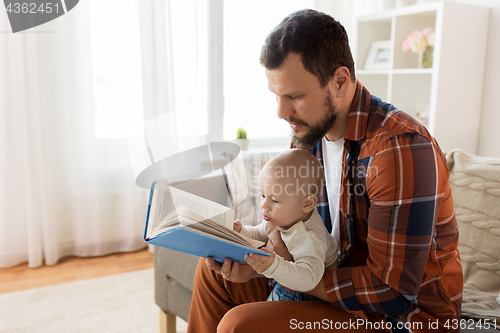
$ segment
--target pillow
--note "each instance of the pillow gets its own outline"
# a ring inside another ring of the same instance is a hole
[[[500,159],[476,156],[457,149],[449,152],[446,157],[450,168],[450,174],[449,178],[455,207],[456,217],[459,229],[459,246],[464,275],[464,286],[462,310],[462,316],[478,319],[483,318],[497,319],[497,325],[500,325],[500,305],[496,300],[500,292]]]

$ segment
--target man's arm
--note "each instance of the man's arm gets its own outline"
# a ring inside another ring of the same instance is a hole
[[[381,146],[370,163],[366,188],[370,201],[367,241],[369,254],[366,266],[346,267],[326,271],[323,280],[323,286],[317,287],[310,293],[324,299],[325,293],[332,305],[345,310],[394,315],[404,314],[410,309],[419,291],[432,242],[435,225],[444,195],[440,187],[447,172],[437,148],[423,136],[416,135],[402,135],[391,139]]]
[[[322,278],[321,280],[317,286],[313,289],[307,292],[307,294],[314,296],[328,302],[330,301],[326,292],[324,281]]]
[[[288,234],[289,240],[287,241],[288,249],[295,261],[288,261],[279,256],[269,257],[265,257],[254,254],[249,255],[247,262],[266,277],[274,279],[283,286],[290,289],[301,292],[306,292],[314,288],[323,277],[325,265],[325,256],[327,245],[323,239],[317,235],[315,231],[308,231],[303,223],[299,223],[293,226],[292,234]],[[260,260],[267,262],[267,265],[255,266],[254,261]]]

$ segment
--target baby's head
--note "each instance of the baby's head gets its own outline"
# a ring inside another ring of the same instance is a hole
[[[307,151],[299,149],[290,149],[272,158],[263,168],[259,176],[259,189],[261,197],[260,203],[262,212],[264,219],[274,226],[278,226],[286,228],[293,226],[297,221],[306,221],[310,216],[317,203],[319,193],[324,185],[324,174],[322,166],[316,158]]]

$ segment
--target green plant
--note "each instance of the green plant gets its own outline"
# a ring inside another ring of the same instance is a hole
[[[246,139],[247,135],[247,133],[241,126],[239,129],[238,127],[237,134],[237,139]]]

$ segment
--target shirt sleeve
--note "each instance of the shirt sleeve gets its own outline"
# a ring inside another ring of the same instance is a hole
[[[268,234],[272,231],[270,227],[271,227],[265,220],[258,225],[256,226],[249,226],[243,225],[241,231],[240,229],[240,233],[248,237],[267,243],[268,239]]]
[[[418,134],[407,134],[394,137],[382,144],[369,163],[366,185],[366,189],[370,204],[367,222],[367,237],[368,257],[364,266],[345,267],[325,272],[324,279],[325,288],[332,306],[353,312],[357,311],[386,315],[402,315],[409,311],[418,293],[432,244],[435,225],[444,195],[440,188],[448,171],[439,151],[429,140]]]
[[[275,254],[275,258],[270,267],[262,273],[268,278],[272,278],[285,287],[300,292],[306,292],[315,288],[322,279],[325,269],[325,263],[326,243],[315,232],[307,232],[303,224],[298,224],[293,227],[300,227],[296,235],[288,242],[287,247],[295,261],[287,261],[283,258]]]

